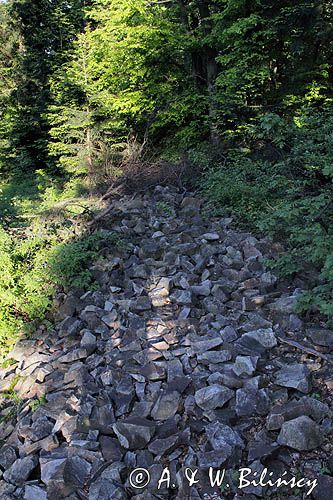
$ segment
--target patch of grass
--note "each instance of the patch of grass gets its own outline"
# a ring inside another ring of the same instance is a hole
[[[3,361],[0,365],[1,368],[5,369],[16,364],[17,362],[17,361],[11,358],[7,358],[7,359]]]
[[[17,384],[21,379],[21,376],[19,375],[15,375],[12,380],[8,389],[4,394],[4,397],[9,399],[13,399],[13,400],[17,399],[17,395],[14,390],[14,389]]]
[[[30,409],[31,407],[32,412],[34,412],[41,406],[47,403],[47,399],[45,394],[40,397],[41,398],[32,399],[29,403]]]
[[[4,417],[3,416],[3,421],[7,421],[18,413],[24,401],[17,394],[14,389],[16,385],[21,379],[20,375],[16,375],[12,380],[8,389],[3,395],[4,399],[10,400],[13,406],[13,408],[9,410],[8,414]]]
[[[14,417],[17,415],[17,408],[15,407],[11,407],[6,414],[0,417],[0,423],[5,423],[9,421]]]

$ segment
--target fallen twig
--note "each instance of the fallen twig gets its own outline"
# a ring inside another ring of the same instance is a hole
[[[320,358],[332,364],[333,364],[333,360],[325,354],[321,353],[310,347],[305,346],[301,344],[298,342],[292,340],[286,339],[279,337],[276,338],[281,342],[296,348],[297,349],[302,350],[302,351]]]
[[[97,222],[102,219],[111,212],[112,209],[114,208],[112,204],[98,214],[91,220],[87,223],[88,226],[92,226],[93,225]]]

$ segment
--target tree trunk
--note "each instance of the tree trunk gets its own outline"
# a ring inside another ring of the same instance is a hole
[[[208,112],[210,128],[210,139],[213,144],[219,144],[219,139],[215,124],[215,120],[217,107],[215,87],[215,81],[218,73],[218,69],[216,61],[217,53],[216,49],[204,43],[200,49],[193,48],[190,53],[190,62],[192,77],[195,85],[199,91],[206,89],[208,96]],[[197,6],[198,8],[196,15],[190,15],[186,0],[178,0],[181,21],[187,33],[191,35],[201,22],[204,28],[203,32],[205,36],[210,34],[212,28],[211,23],[211,14],[210,10],[211,0],[198,0]]]
[[[220,141],[215,121],[216,117],[217,106],[215,84],[216,79],[218,72],[218,68],[216,60],[217,52],[215,48],[205,44],[203,47],[203,59],[205,67],[205,76],[209,102],[208,105],[208,109],[210,132],[210,139],[213,145],[218,145]],[[212,27],[211,23],[210,0],[199,0],[199,12],[201,20],[204,25],[204,32],[205,36],[210,35]]]

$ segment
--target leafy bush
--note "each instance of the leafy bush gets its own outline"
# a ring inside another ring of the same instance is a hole
[[[83,236],[80,240],[64,241],[60,243],[54,238],[43,237],[39,238],[35,235],[23,241],[17,241],[1,228],[0,233],[0,268],[1,272],[0,287],[0,351],[3,355],[9,350],[25,327],[29,327],[32,321],[44,319],[51,305],[57,286],[87,289],[94,286],[94,280],[88,268],[90,263],[99,256],[99,250],[106,241],[113,244],[118,243],[112,232],[98,231],[88,236]]]
[[[267,161],[255,161],[241,153],[233,152],[223,164],[213,168],[206,175],[203,183],[203,187],[216,208],[222,206],[223,210],[238,216],[240,221],[244,224],[254,224],[259,218],[261,213],[267,211],[273,199],[277,198],[284,188],[287,181],[286,178],[273,169]]]
[[[73,241],[69,243],[63,243],[54,247],[50,253],[48,260],[48,265],[50,272],[50,277],[53,282],[58,285],[65,285],[67,287],[86,288],[92,285],[93,279],[88,267],[91,262],[99,257],[99,251],[106,242],[110,242],[114,244],[118,243],[116,236],[112,233],[100,230],[77,241]]]

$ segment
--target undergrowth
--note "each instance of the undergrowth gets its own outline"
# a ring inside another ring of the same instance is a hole
[[[271,237],[284,245],[285,251],[275,260],[270,262],[271,266],[283,276],[307,275],[309,287],[301,296],[297,307],[299,311],[310,311],[323,313],[330,318],[333,316],[333,224],[333,116],[331,103],[321,107],[315,104],[304,107],[288,117],[272,113],[263,114],[260,119],[241,129],[241,141],[230,141],[225,157],[217,161],[213,158],[204,160],[203,189],[210,201],[214,213],[234,215],[237,224]],[[198,153],[194,151],[192,155],[192,161],[202,161],[202,152]]]
[[[4,362],[8,353],[20,335],[31,333],[40,322],[48,317],[56,290],[76,287],[84,290],[94,286],[89,266],[92,261],[98,259],[100,250],[106,241],[116,244],[118,242],[111,231],[96,231],[89,234],[85,234],[85,224],[94,212],[96,199],[89,197],[84,185],[80,179],[66,183],[53,181],[42,171],[37,171],[35,176],[28,178],[14,176],[5,180],[2,185],[0,196],[1,221],[0,232],[0,361]]]

